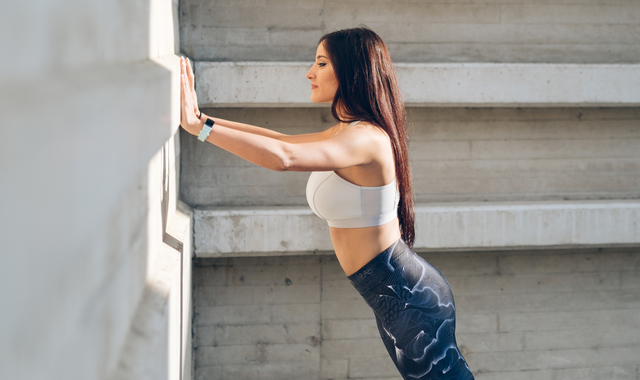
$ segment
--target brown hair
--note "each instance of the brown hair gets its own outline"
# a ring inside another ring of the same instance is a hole
[[[386,132],[390,138],[394,154],[395,169],[400,195],[398,210],[402,238],[411,247],[415,239],[412,185],[408,156],[406,121],[406,113],[399,89],[395,71],[390,55],[383,41],[376,33],[362,26],[356,28],[340,30],[324,35],[318,43],[323,43],[334,69],[339,85],[332,104],[332,113],[335,119],[341,122],[350,122],[362,120],[375,124]]]

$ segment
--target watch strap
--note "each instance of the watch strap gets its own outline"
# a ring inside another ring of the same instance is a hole
[[[216,123],[211,119],[207,118],[203,127],[198,136],[198,139],[203,142],[207,139],[211,131],[213,126]]]

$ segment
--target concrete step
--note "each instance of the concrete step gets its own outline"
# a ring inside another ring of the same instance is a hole
[[[538,64],[502,63],[397,63],[396,67],[403,96],[407,106],[458,107],[635,107],[640,106],[640,64]],[[195,63],[198,99],[201,107],[308,107],[315,106],[310,100],[310,84],[305,75],[310,67],[311,62],[211,62],[203,61]]]
[[[592,201],[502,202],[418,204],[415,208],[416,216],[416,236],[415,249],[422,251],[472,250],[567,247],[638,245],[640,241],[640,200],[599,200]],[[332,253],[332,247],[326,222],[315,216],[308,207],[262,207],[258,208],[222,208],[194,210],[194,245],[196,258],[251,256],[270,256]]]

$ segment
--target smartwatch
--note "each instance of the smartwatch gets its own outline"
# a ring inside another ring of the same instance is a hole
[[[211,131],[214,124],[215,124],[213,120],[208,118],[207,119],[202,129],[199,134],[198,139],[203,142],[207,139]]]

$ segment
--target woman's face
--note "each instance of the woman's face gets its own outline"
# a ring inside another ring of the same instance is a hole
[[[310,70],[306,74],[307,78],[311,80],[311,101],[315,103],[331,103],[333,100],[338,88],[338,82],[332,65],[324,48],[324,43],[322,43],[317,47],[316,59],[314,64]]]

